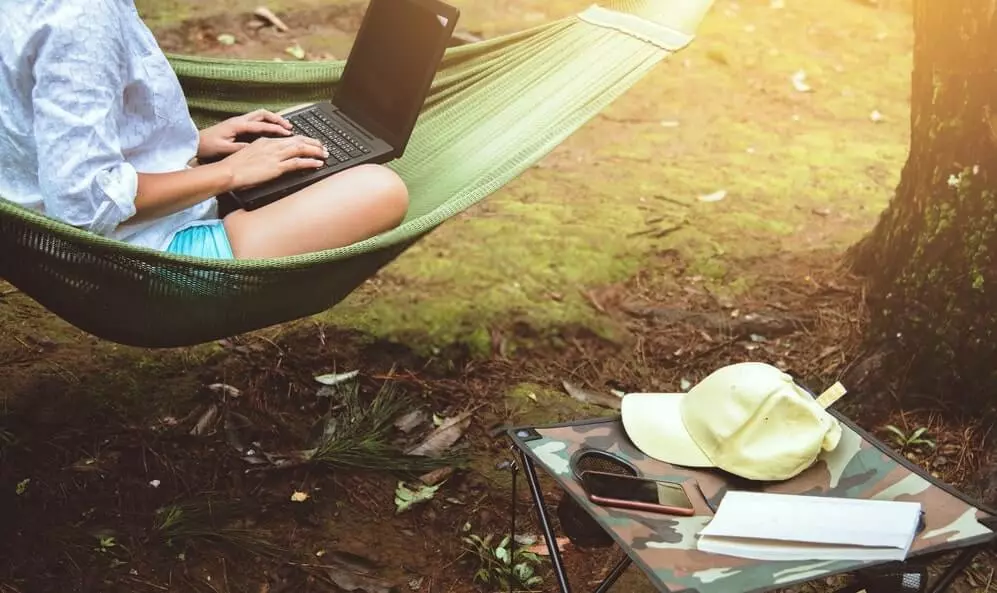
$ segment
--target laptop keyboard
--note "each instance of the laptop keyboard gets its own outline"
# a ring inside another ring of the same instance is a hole
[[[371,152],[369,148],[353,135],[344,130],[321,110],[313,110],[296,114],[288,118],[295,134],[308,136],[321,141],[328,151],[330,155],[323,168],[355,158]]]

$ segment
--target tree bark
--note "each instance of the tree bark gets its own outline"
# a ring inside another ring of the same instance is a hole
[[[850,258],[856,271],[868,276],[873,339],[880,340],[899,356],[893,369],[911,368],[911,380],[951,402],[979,408],[997,401],[993,389],[997,384],[997,0],[914,0],[913,12],[915,36],[912,82],[910,152],[894,198],[870,235],[851,249]]]

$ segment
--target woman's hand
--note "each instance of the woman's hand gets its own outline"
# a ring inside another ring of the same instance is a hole
[[[199,159],[205,159],[230,155],[248,146],[248,143],[235,141],[238,136],[244,134],[279,136],[291,136],[291,123],[279,115],[263,109],[225,120],[200,132],[200,140],[197,155]]]
[[[135,202],[136,214],[131,220],[135,221],[150,220],[180,211],[220,193],[269,181],[289,171],[319,168],[329,155],[319,141],[302,136],[294,136],[286,138],[260,138],[220,161],[179,171],[149,174],[138,173],[138,191]]]
[[[289,138],[260,138],[218,163],[228,168],[231,175],[231,189],[237,189],[267,182],[287,172],[305,169],[315,169],[321,167],[330,154],[318,140],[303,136],[294,136]]]

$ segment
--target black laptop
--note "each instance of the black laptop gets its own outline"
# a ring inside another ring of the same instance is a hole
[[[229,196],[243,209],[252,210],[273,202],[335,173],[366,163],[384,163],[401,157],[409,140],[459,16],[458,9],[436,0],[370,0],[333,99],[314,104],[283,114],[294,125],[294,133],[321,140],[331,155],[320,169],[291,172],[266,183],[230,192]],[[250,142],[256,138],[250,137],[239,140]]]

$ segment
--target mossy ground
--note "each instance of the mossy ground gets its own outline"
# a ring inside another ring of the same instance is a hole
[[[460,219],[447,224],[395,264],[385,275],[391,282],[371,301],[361,292],[325,317],[332,323],[359,324],[375,333],[428,333],[444,340],[526,316],[534,326],[598,322],[581,291],[623,279],[648,264],[651,255],[670,249],[678,250],[696,270],[720,284],[751,284],[736,268],[737,258],[848,245],[864,234],[890,197],[906,153],[909,40],[904,15],[874,11],[842,1],[829,22],[824,9],[799,2],[782,12],[747,3],[738,11],[721,1],[705,23],[697,43],[654,71],[613,106],[558,148],[549,158]],[[802,68],[815,92],[802,95],[794,90],[789,77]],[[697,197],[723,190],[729,192],[722,202],[700,202]],[[660,240],[639,232],[683,226]],[[881,124],[870,121],[873,110],[886,114]]]

